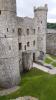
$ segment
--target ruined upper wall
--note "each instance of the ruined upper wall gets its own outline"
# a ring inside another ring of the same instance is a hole
[[[27,34],[26,30],[29,29],[30,30],[30,34],[29,32],[30,36],[33,32],[34,27],[33,23],[34,25],[33,18],[25,17],[17,17],[17,27],[22,29],[22,35],[27,35]]]
[[[54,29],[47,29],[47,35],[49,33],[54,34],[52,33],[56,33],[56,30]]]
[[[46,3],[44,7],[41,6],[37,8],[35,6],[34,8],[34,12],[38,10],[47,10],[48,12],[48,8]]]
[[[16,0],[0,0],[0,10],[7,10],[11,11],[16,12]]]
[[[56,30],[52,29],[47,29],[46,38],[46,47],[47,53],[51,54],[56,55]]]

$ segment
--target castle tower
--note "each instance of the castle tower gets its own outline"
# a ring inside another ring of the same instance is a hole
[[[34,6],[34,26],[36,30],[37,40],[37,45],[36,58],[36,62],[38,58],[42,60],[43,59],[45,54],[46,54],[46,40],[47,26],[47,13],[48,9],[46,4],[44,7],[40,7],[36,8]]]
[[[16,14],[16,0],[0,0],[0,87],[8,88],[12,87],[16,85],[20,82],[20,78],[19,65],[18,50],[18,40],[17,29],[16,25],[17,27]]]

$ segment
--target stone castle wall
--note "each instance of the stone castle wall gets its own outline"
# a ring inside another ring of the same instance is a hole
[[[48,32],[47,37],[47,43],[46,41],[47,25],[47,13],[48,9],[46,4],[44,7],[42,7],[34,8],[34,18],[24,17],[25,18],[21,17],[17,17],[16,14],[16,0],[0,0],[0,86],[7,88],[11,87],[18,84],[20,81],[20,72],[21,72],[25,69],[29,70],[32,66],[33,64],[33,60],[36,61],[38,61],[38,59],[42,59],[43,61],[43,58],[46,53],[46,42],[47,44],[47,52],[48,50],[48,45],[49,47],[48,40],[51,43],[48,37],[49,37]],[[19,34],[19,29],[21,30],[21,34]],[[52,39],[54,37],[53,35]],[[28,29],[28,34],[27,32]]]
[[[47,30],[46,30],[47,29],[47,11],[48,11],[47,5],[44,6],[44,7],[38,7],[38,8],[34,8],[34,26],[36,30],[36,35],[37,35],[37,46],[36,47],[37,48],[37,51],[35,52],[35,55],[36,55],[36,62],[38,60],[38,58],[44,59],[42,57],[44,57],[43,55],[45,55],[46,54],[46,32]],[[42,54],[44,54],[42,55]]]
[[[47,31],[46,38],[46,47],[47,53],[51,54],[56,55],[56,30],[52,29],[48,29]]]
[[[16,14],[15,10],[16,12],[16,6],[15,8],[16,3],[15,0],[0,0],[0,11],[1,9],[0,13],[1,11],[0,18],[0,86],[5,88],[9,88],[14,86],[18,84],[20,82],[20,78],[19,63],[19,53],[18,49],[19,51],[18,46],[18,38],[17,29],[16,25],[17,26]]]

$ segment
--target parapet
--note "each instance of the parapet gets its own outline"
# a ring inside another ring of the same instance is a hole
[[[16,0],[0,0],[0,10],[3,10],[16,12]]]
[[[44,10],[44,11],[48,11],[48,7],[46,3],[42,8],[42,6],[38,7],[39,8],[34,7],[34,12]]]

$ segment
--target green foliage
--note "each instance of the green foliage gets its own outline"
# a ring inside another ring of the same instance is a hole
[[[47,28],[52,29],[56,29],[56,23],[47,23]]]

